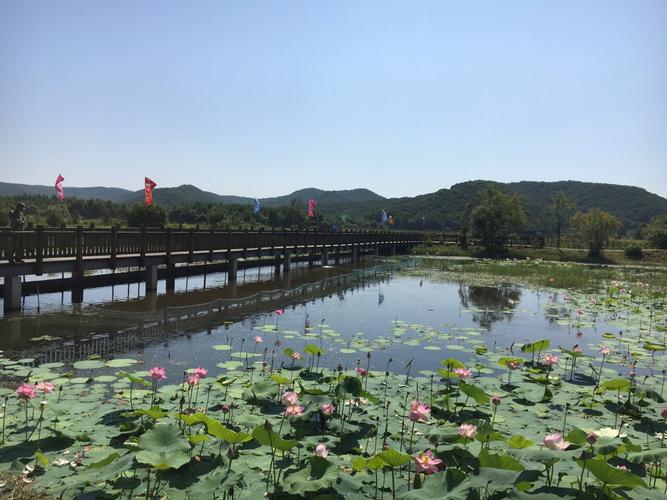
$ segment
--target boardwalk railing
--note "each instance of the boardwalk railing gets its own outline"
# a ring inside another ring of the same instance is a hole
[[[196,229],[132,228],[89,229],[80,227],[67,229],[39,228],[23,231],[2,230],[0,234],[0,261],[8,260],[14,256],[19,259],[34,259],[38,264],[46,259],[57,259],[95,257],[109,257],[113,260],[121,256],[157,254],[190,254],[207,252],[211,254],[223,250],[242,249],[250,253],[254,250],[273,248],[277,249],[292,248],[317,248],[358,245],[397,244],[415,244],[424,241],[424,234],[412,232],[349,231],[333,232],[303,231]]]

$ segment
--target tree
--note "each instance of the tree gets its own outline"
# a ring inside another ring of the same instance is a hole
[[[460,247],[465,250],[468,248],[470,241],[470,233],[471,219],[473,208],[472,203],[467,203],[461,213],[459,221],[459,236],[458,238]]]
[[[68,209],[66,205],[62,204],[55,205],[49,206],[45,214],[46,224],[51,227],[57,227],[63,224],[67,224],[70,219],[70,214]]]
[[[132,206],[128,212],[127,217],[128,227],[138,227],[144,225],[148,227],[153,227],[165,225],[168,218],[166,209],[159,206],[153,205],[149,207],[146,207],[142,204],[137,204]]]
[[[667,249],[667,213],[653,218],[649,224],[644,228],[643,233],[644,237],[650,241],[652,245],[658,248]]]
[[[560,250],[560,243],[562,231],[565,229],[565,225],[572,212],[576,208],[576,204],[571,200],[561,191],[558,191],[552,198],[552,203],[549,208],[554,217],[555,227],[557,238],[557,249]]]
[[[603,248],[608,242],[610,237],[616,234],[621,226],[620,220],[616,217],[598,208],[593,208],[584,213],[578,212],[572,217],[570,223],[580,240],[586,243],[589,249],[589,256],[594,257],[600,256]]]
[[[515,194],[511,195],[504,194],[499,188],[492,186],[480,193],[481,203],[473,210],[472,219],[473,235],[479,239],[487,254],[494,255],[501,253],[505,248],[512,233],[525,223],[525,215],[518,198]]]

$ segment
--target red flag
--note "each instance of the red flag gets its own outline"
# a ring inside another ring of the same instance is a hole
[[[64,182],[64,178],[63,176],[59,174],[56,180],[55,187],[55,188],[57,192],[57,198],[62,201],[64,198],[64,192],[62,184],[63,180]]]
[[[152,191],[157,185],[154,181],[147,177],[145,177],[145,205],[147,206],[151,206],[153,202]]]
[[[310,197],[309,201],[307,215],[309,218],[313,218],[315,215],[315,213],[314,212],[316,203],[314,199]]]

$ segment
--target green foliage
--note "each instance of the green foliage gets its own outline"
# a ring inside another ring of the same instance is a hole
[[[560,249],[560,241],[562,233],[566,228],[566,224],[570,216],[572,211],[576,208],[576,204],[565,195],[561,190],[552,196],[552,203],[549,207],[549,209],[553,215],[554,219],[554,228],[557,240],[557,248]]]
[[[580,212],[574,215],[571,220],[571,224],[573,231],[577,234],[578,238],[588,246],[590,256],[595,257],[599,256],[610,238],[618,231],[621,226],[620,220],[614,216],[597,208],[593,208],[584,213]]]
[[[653,218],[649,224],[643,229],[642,233],[645,238],[649,240],[651,244],[657,248],[663,249],[667,249],[667,213]]]
[[[624,251],[625,256],[630,259],[636,260],[640,260],[644,257],[644,253],[642,247],[638,245],[629,245]]]
[[[184,437],[182,436],[178,427],[172,424],[157,425],[157,426],[143,434],[138,441],[138,447],[140,450],[136,455],[137,461],[151,466],[159,470],[165,470],[171,468],[175,469],[189,462],[190,458],[188,454],[190,450],[190,445]]]
[[[166,209],[155,204],[148,207],[142,204],[135,204],[129,210],[127,216],[127,222],[129,227],[138,227],[142,226],[151,227],[155,227],[164,226],[168,221]]]
[[[525,216],[518,199],[517,195],[506,195],[498,188],[493,186],[488,188],[480,194],[481,202],[472,212],[472,221],[473,235],[477,237],[488,255],[495,255],[501,253],[505,248],[513,232],[525,223]]]

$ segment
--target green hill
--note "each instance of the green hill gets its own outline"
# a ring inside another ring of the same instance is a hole
[[[493,183],[507,193],[516,193],[520,198],[527,216],[529,229],[551,229],[551,220],[549,216],[549,206],[553,195],[560,191],[576,203],[578,209],[584,211],[590,208],[597,207],[615,215],[623,222],[624,230],[632,230],[656,216],[667,213],[667,199],[637,187],[608,184],[573,181],[541,182],[525,181],[513,183],[500,183],[489,181],[478,180],[456,184],[448,189],[442,189],[433,193],[411,197],[386,199],[381,202],[365,202],[352,205],[332,207],[332,210],[346,214],[360,224],[369,223],[377,223],[382,209],[393,215],[397,228],[457,229],[459,215],[467,203],[477,204],[478,193]]]
[[[84,199],[97,199],[116,202],[123,202],[125,198],[132,194],[132,191],[120,188],[110,187],[67,187],[66,185],[65,190],[66,196]],[[0,182],[0,196],[42,195],[51,196],[55,195],[55,186],[34,185]]]
[[[550,230],[552,225],[548,207],[554,194],[560,191],[576,203],[579,211],[597,207],[616,215],[623,223],[623,231],[631,231],[658,215],[667,213],[667,200],[638,187],[573,181],[496,183],[491,181],[478,180],[455,184],[451,188],[413,197],[387,199],[367,189],[329,191],[312,188],[301,189],[288,195],[261,199],[261,204],[268,210],[288,206],[293,199],[298,199],[303,210],[311,197],[317,201],[317,211],[330,223],[344,221],[347,227],[379,227],[380,210],[384,209],[395,218],[397,229],[457,229],[459,215],[467,203],[477,205],[479,192],[493,183],[507,193],[516,193],[520,198],[528,218],[527,229]],[[254,201],[253,197],[227,196],[205,191],[191,185],[182,185],[177,187],[156,188],[153,195],[157,205],[169,209],[179,208],[184,209],[198,204],[197,217],[207,219],[202,213],[210,210],[207,206],[235,204],[250,207]],[[133,192],[119,188],[97,187],[86,188],[66,187],[67,198],[96,199],[129,204],[142,203],[144,198],[143,190]],[[37,186],[21,184],[0,183],[0,196],[20,196],[25,194],[54,197],[55,191],[52,186]]]

